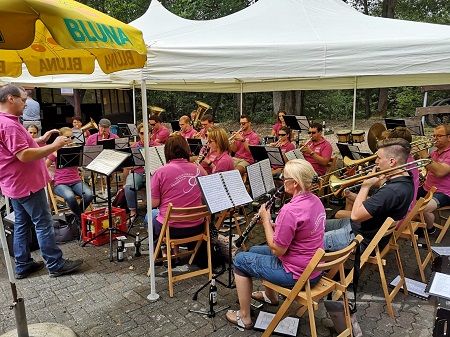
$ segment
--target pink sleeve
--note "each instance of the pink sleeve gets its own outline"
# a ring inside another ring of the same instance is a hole
[[[160,189],[160,182],[161,178],[160,171],[159,173],[157,169],[154,174],[151,178],[151,195],[152,199],[159,199],[161,198]]]
[[[165,143],[165,142],[170,135],[170,131],[166,128],[164,127],[158,135],[158,139],[162,142],[160,143]]]
[[[251,136],[249,140],[249,144],[252,145],[259,145],[260,140],[258,135],[257,135],[255,131]]]
[[[332,155],[332,148],[331,144],[327,141],[326,141],[322,149],[321,148],[321,153],[319,155],[322,157],[331,159]]]

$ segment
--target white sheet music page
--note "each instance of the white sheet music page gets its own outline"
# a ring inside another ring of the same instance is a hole
[[[86,169],[103,174],[109,176],[127,157],[131,155],[130,153],[127,153],[113,150],[105,149],[86,167]]]
[[[435,296],[450,299],[450,275],[438,272],[434,272],[432,276],[431,283],[429,287],[428,293]]]
[[[150,173],[153,175],[156,170],[157,169],[162,166],[166,164],[166,162],[164,152],[164,146],[153,146],[149,148],[150,160],[149,158],[150,169]]]
[[[450,255],[450,247],[446,246],[431,246],[431,248],[434,253],[439,255],[442,256]]]
[[[227,188],[235,207],[238,206],[250,203],[253,201],[248,193],[241,176],[239,170],[233,170],[220,173],[223,177],[223,180]]]
[[[252,196],[255,201],[257,199],[266,193],[262,176],[261,177],[261,172],[259,163],[255,163],[246,167],[248,178],[250,185]]]
[[[83,166],[87,166],[101,153],[103,149],[103,145],[94,145],[90,146],[84,146],[83,151]]]
[[[295,149],[291,151],[285,153],[286,157],[288,160],[299,159],[304,159],[303,153],[299,150],[301,149]]]
[[[218,173],[205,176],[201,176],[197,178],[201,190],[211,214],[219,212],[233,207],[230,197],[224,185],[222,180],[221,173]]]
[[[264,160],[259,163],[261,168],[262,177],[264,181],[264,184],[266,189],[266,193],[267,193],[275,189],[275,184],[273,178],[271,167],[269,159],[265,159],[267,160]]]
[[[280,321],[280,322],[275,329],[274,332],[282,335],[291,336],[297,336],[298,329],[299,325],[299,319],[292,317],[287,317]],[[255,323],[254,328],[258,330],[266,330],[272,320],[275,316],[275,314],[266,312],[261,310]]]

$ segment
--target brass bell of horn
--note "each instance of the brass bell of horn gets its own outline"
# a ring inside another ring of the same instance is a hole
[[[201,120],[205,113],[205,112],[211,108],[211,106],[205,103],[200,101],[196,101],[196,102],[198,106],[196,113],[195,119],[193,122],[193,128],[199,130],[201,127]]]
[[[89,122],[80,128],[83,132],[88,130],[90,129],[94,129],[98,130],[98,126],[95,121],[91,118],[90,117],[90,122]]]
[[[160,116],[161,113],[165,111],[165,109],[155,106],[150,106],[148,107],[152,115],[155,115]]]

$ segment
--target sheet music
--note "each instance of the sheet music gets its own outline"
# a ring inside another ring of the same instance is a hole
[[[150,169],[150,173],[153,175],[156,170],[160,167],[165,165],[166,161],[164,151],[164,145],[160,146],[155,146],[149,147],[150,158],[149,159]],[[143,148],[141,152],[145,160]]]
[[[95,145],[91,146],[84,146],[83,151],[83,161],[82,165],[85,167],[87,166],[101,153],[103,149],[103,145]]]
[[[450,247],[446,246],[447,247],[435,246],[431,246],[432,251],[436,254],[440,255],[441,256],[449,256],[450,254]]]
[[[223,183],[221,178],[220,173],[205,176],[197,177],[197,180],[210,212],[212,214],[228,209],[233,207],[230,197]]]
[[[264,183],[265,188],[267,193],[275,189],[275,184],[273,178],[271,167],[269,160],[265,160],[260,162],[260,167],[262,176]]]
[[[109,176],[126,158],[130,156],[130,154],[124,152],[107,149],[101,152],[86,168],[87,169],[96,172]]]
[[[127,124],[128,128],[130,132],[130,136],[138,136],[138,132],[137,127],[135,124]]]
[[[286,319],[281,320],[277,327],[275,328],[274,332],[277,333],[289,336],[297,336],[298,329],[299,325],[299,318],[289,317],[284,318]],[[265,331],[275,316],[275,314],[266,312],[261,310],[254,325],[255,330],[256,329]]]
[[[304,159],[303,153],[299,150],[301,149],[295,149],[291,151],[285,153],[286,157],[288,160],[299,159]]]
[[[131,151],[135,167],[136,166],[145,166],[145,162],[144,157],[140,149],[136,147],[137,148],[131,148]]]
[[[114,140],[115,144],[115,149],[124,149],[129,147],[129,142],[128,138],[118,138]]]
[[[76,129],[72,129],[74,139],[73,137],[73,139],[76,144],[81,144],[81,145],[85,143],[84,132],[82,130]]]
[[[450,275],[438,272],[433,272],[430,282],[432,283],[427,286],[427,292],[432,295],[443,298],[450,299]]]
[[[255,200],[257,199],[266,193],[264,185],[263,178],[261,175],[261,170],[259,164],[260,163],[256,163],[246,167],[249,182],[253,199]]]
[[[282,166],[284,166],[285,163],[284,160],[281,150],[279,147],[265,146],[268,156],[271,165]]]
[[[425,283],[408,278],[405,278],[406,283],[406,287],[409,293],[420,298],[428,300],[430,296],[429,294],[425,293],[426,283]],[[400,275],[396,275],[398,276],[392,281],[391,281],[389,285],[394,288],[400,281]],[[403,290],[403,285],[401,288],[402,292]]]
[[[234,206],[238,206],[250,203],[253,201],[248,193],[241,176],[240,172],[237,170],[230,170],[232,171],[221,172],[224,182],[228,190]]]

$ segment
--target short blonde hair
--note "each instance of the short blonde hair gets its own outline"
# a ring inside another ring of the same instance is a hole
[[[284,171],[286,173],[297,182],[300,186],[302,193],[309,191],[313,182],[316,178],[317,174],[311,164],[307,161],[303,159],[294,159],[287,162],[285,166]]]
[[[63,127],[59,129],[59,134],[61,137],[64,133],[69,131],[73,133],[72,129],[68,127]]]
[[[229,149],[230,145],[226,131],[222,128],[214,125],[208,129],[208,140],[212,140],[215,141],[221,153],[225,152],[229,152]]]

